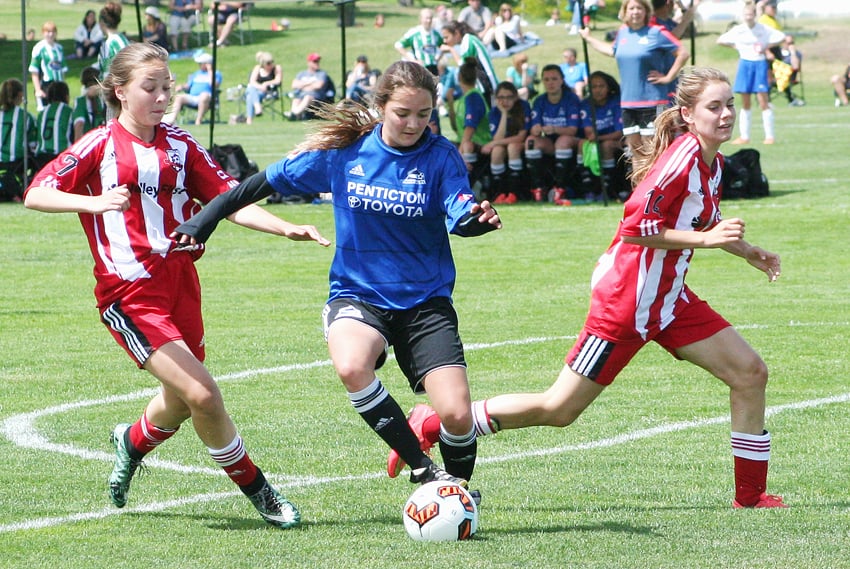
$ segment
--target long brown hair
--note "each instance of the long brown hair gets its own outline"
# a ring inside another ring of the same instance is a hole
[[[17,104],[17,99],[24,91],[23,83],[19,80],[15,78],[11,78],[4,81],[0,85],[0,110],[7,111],[12,110]]]
[[[394,93],[401,88],[423,89],[431,94],[432,104],[436,104],[437,90],[437,78],[419,63],[408,61],[397,61],[389,66],[381,76],[376,86],[373,98],[374,108],[368,108],[358,103],[347,102],[334,105],[325,103],[316,105],[315,114],[328,122],[322,124],[301,143],[296,146],[295,151],[327,150],[344,148],[351,145],[359,138],[371,132],[380,122],[380,114]]]
[[[678,86],[675,97],[674,105],[657,116],[654,122],[655,126],[655,135],[651,138],[636,148],[632,160],[633,171],[631,177],[633,185],[639,183],[646,175],[659,156],[672,144],[675,138],[689,131],[688,125],[681,116],[681,108],[693,109],[708,86],[713,83],[719,82],[730,83],[727,75],[718,69],[707,67],[693,67],[685,70],[680,74]]]

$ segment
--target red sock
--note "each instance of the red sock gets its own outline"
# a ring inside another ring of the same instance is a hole
[[[750,507],[756,504],[759,500],[761,496],[766,490],[766,482],[768,467],[768,461],[753,460],[735,456],[735,478],[736,488],[735,493],[737,502],[744,507]]]
[[[422,433],[427,442],[434,444],[439,440],[441,422],[439,417],[436,413],[426,418],[422,425]]]
[[[175,434],[179,428],[169,429],[158,427],[149,422],[145,412],[142,417],[128,429],[129,442],[140,454],[145,455],[154,450],[160,444]]]
[[[258,470],[256,466],[245,451],[241,437],[238,434],[235,439],[226,447],[222,449],[208,449],[211,456],[225,471],[230,478],[239,486],[247,486],[254,482],[258,474]]]
[[[755,505],[766,490],[768,463],[770,456],[771,437],[769,432],[765,431],[760,436],[746,433],[732,432],[731,438],[734,461],[735,485],[736,500],[741,506],[748,507]]]

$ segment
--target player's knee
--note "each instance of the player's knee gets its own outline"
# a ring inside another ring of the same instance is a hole
[[[463,435],[469,432],[472,427],[472,413],[468,406],[465,410],[460,408],[446,411],[440,414],[440,420],[445,430],[454,435]]]

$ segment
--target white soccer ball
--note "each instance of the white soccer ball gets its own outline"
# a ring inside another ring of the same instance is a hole
[[[455,541],[468,539],[476,533],[478,524],[478,513],[477,506],[469,492],[457,483],[434,481],[422,485],[412,494],[405,504],[402,512],[404,527],[410,537],[417,541]]]

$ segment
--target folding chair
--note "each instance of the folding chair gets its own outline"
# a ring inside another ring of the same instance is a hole
[[[285,118],[285,107],[284,109],[285,99],[281,93],[280,86],[272,90],[268,91],[262,101],[262,104],[264,113],[268,112],[274,121],[276,117]]]

